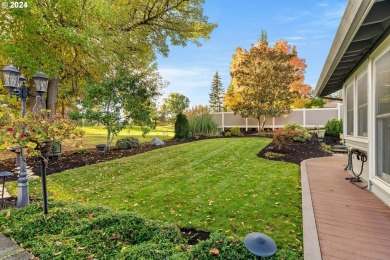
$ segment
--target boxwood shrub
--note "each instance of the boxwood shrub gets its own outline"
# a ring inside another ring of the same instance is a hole
[[[135,148],[139,147],[139,139],[138,139],[134,137],[128,137],[126,138],[118,139],[116,142],[116,148],[122,149],[126,149]]]
[[[343,121],[342,119],[338,120],[334,118],[331,118],[327,123],[325,126],[325,131],[326,135],[335,136],[335,137],[339,137],[339,134],[343,132]]]

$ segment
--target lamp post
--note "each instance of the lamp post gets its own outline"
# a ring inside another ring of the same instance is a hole
[[[11,60],[10,64],[2,69],[3,79],[3,84],[9,91],[11,96],[14,95],[21,98],[22,104],[21,113],[21,117],[25,117],[26,107],[26,100],[28,96],[34,97],[29,93],[27,88],[25,84],[26,80],[17,68],[13,66],[12,62]],[[17,207],[19,208],[24,207],[30,204],[28,194],[28,183],[26,165],[26,161],[24,157],[23,151],[23,147],[20,147],[20,172],[18,180],[18,186]],[[48,81],[48,77],[43,73],[42,70],[35,75],[33,77],[36,86],[36,90],[40,98],[42,98],[47,89]]]

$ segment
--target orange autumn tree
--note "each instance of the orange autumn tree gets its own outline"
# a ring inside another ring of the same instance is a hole
[[[296,47],[294,46],[292,47],[292,51],[296,55],[292,58],[291,63],[296,69],[297,77],[298,75],[297,80],[290,85],[290,89],[293,93],[294,98],[294,102],[292,106],[294,108],[303,108],[305,104],[310,103],[309,95],[312,89],[310,85],[304,83],[305,77],[304,75],[306,67],[307,67],[305,59],[299,58],[297,54]],[[288,46],[288,43],[284,41],[279,41],[283,43],[283,45]]]
[[[226,95],[224,105],[229,109],[243,117],[253,117],[258,119],[259,131],[263,130],[266,119],[270,117],[278,117],[291,111],[291,106],[296,92],[289,87],[295,82],[299,82],[301,74],[303,75],[304,67],[295,65],[297,54],[295,48],[291,48],[285,41],[279,41],[272,47],[269,46],[266,33],[262,32],[260,40],[248,50],[237,48],[235,53],[232,57],[230,72],[232,79]]]

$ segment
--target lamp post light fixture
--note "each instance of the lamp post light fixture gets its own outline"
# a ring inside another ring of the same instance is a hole
[[[6,66],[2,69],[3,79],[3,84],[9,91],[11,96],[14,95],[21,98],[22,104],[21,113],[21,117],[25,117],[26,107],[26,100],[28,96],[35,97],[29,93],[27,88],[25,84],[26,79],[20,72],[17,68],[13,66],[12,62],[11,60],[10,65]],[[18,186],[17,207],[19,208],[24,207],[30,204],[28,194],[28,183],[26,165],[26,161],[23,154],[23,149],[24,148],[20,147],[20,172],[18,180]],[[47,89],[48,82],[49,78],[43,73],[42,70],[35,75],[33,77],[36,86],[36,90],[40,98],[42,98]]]

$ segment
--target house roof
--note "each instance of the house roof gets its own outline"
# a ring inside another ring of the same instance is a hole
[[[314,91],[314,96],[325,96],[343,88],[343,84],[348,77],[365,57],[374,49],[376,45],[390,33],[390,0],[349,0],[336,35],[325,63],[316,87]]]

